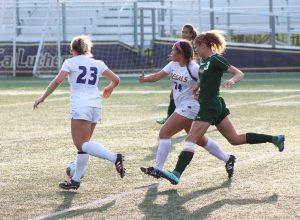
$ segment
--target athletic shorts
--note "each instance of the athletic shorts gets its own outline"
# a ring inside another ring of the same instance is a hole
[[[230,114],[230,112],[228,108],[226,108],[226,105],[223,98],[221,97],[216,97],[208,102],[202,103],[201,102],[201,107],[197,115],[194,120],[195,121],[202,121],[210,123],[212,125],[218,125],[226,116]]]
[[[69,115],[70,115],[70,119],[79,119],[89,121],[95,123],[96,123],[101,120],[102,117],[101,112],[101,108],[85,106],[81,106],[79,107],[72,107],[72,108]]]
[[[177,108],[176,107],[175,112],[180,115],[193,120],[196,116],[199,111],[199,105],[189,105],[191,106],[186,106]]]

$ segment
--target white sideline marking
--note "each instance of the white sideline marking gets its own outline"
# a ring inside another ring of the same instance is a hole
[[[76,210],[88,208],[106,204],[114,200],[126,197],[131,194],[137,193],[160,186],[168,185],[172,186],[169,182],[165,181],[161,183],[157,183],[145,186],[132,190],[120,193],[114,194],[102,199],[96,200],[90,203],[69,208],[59,211],[40,216],[39,216],[33,219],[37,220],[49,218],[53,217],[73,211],[77,211]],[[188,176],[185,176],[183,181],[180,182],[182,183],[186,183],[184,182],[190,183],[192,178],[198,177],[197,179],[202,176],[204,177],[208,174],[215,173],[215,172],[224,171],[224,167],[222,166],[223,167],[214,168],[200,173],[196,173]],[[263,161],[269,158],[274,158],[274,157],[279,155],[281,153],[275,152],[277,153],[273,153],[266,155],[265,155],[258,157],[253,158],[239,162],[238,166],[241,167],[246,166],[249,164],[251,164],[256,161]],[[291,155],[295,157],[295,154]]]
[[[225,89],[220,91],[222,93],[228,93],[232,94],[237,93],[283,93],[300,92],[300,89],[287,89],[261,90],[249,89],[249,90],[229,89]],[[0,95],[16,96],[19,95],[42,95],[44,91],[30,90],[19,90],[15,91],[7,90],[0,90]],[[169,90],[161,90],[157,91],[151,90],[125,90],[119,91],[117,90],[112,93],[115,94],[161,94],[170,93],[171,89]],[[61,95],[66,94],[70,94],[70,92],[68,91],[61,90],[57,90],[53,93],[56,94]]]
[[[287,96],[279,98],[270,99],[262,101],[251,102],[247,103],[243,103],[235,105],[229,106],[229,108],[239,107],[242,106],[254,104],[262,104],[267,103],[273,101],[282,100],[297,97],[299,97],[300,95],[290,95],[292,96]],[[124,122],[120,123],[110,124],[100,124],[101,128],[114,126],[122,124],[124,124]],[[67,132],[64,130],[61,132],[55,132],[53,135],[53,133],[50,135],[43,135],[43,137],[51,137],[60,134],[64,134]],[[151,117],[151,118],[140,120],[131,121],[130,123],[135,123],[150,120],[154,120],[158,117]],[[18,142],[20,141],[24,141],[34,139],[37,137],[30,137],[32,138],[27,138],[19,139]],[[8,144],[12,142],[16,142],[16,140],[7,140],[2,142],[3,145],[4,143]],[[62,100],[65,98],[59,98],[56,100]],[[55,99],[51,99],[51,100],[56,101]],[[33,104],[33,102],[28,103],[31,104]],[[5,107],[6,105],[2,106]],[[2,107],[1,104],[0,107]],[[19,103],[14,103],[17,104]],[[39,138],[41,137],[40,135]],[[48,101],[50,101],[49,99]]]
[[[106,204],[112,201],[120,198],[125,197],[131,194],[141,192],[145,190],[151,189],[156,187],[160,184],[159,183],[155,183],[150,185],[140,187],[130,191],[125,192],[112,195],[102,199],[96,200],[90,203],[69,208],[63,210],[48,214],[37,217],[33,220],[37,220],[44,219],[54,217],[68,212],[75,211],[79,209],[84,209],[92,207],[99,206]]]
[[[0,105],[1,108],[6,107],[11,107],[25,105],[33,105],[31,106],[33,110],[33,108],[34,100],[31,101],[29,102],[30,101],[26,102],[20,102],[16,103],[4,104]],[[66,100],[70,98],[68,97],[61,97],[59,98],[52,98],[45,101],[46,102],[53,102],[62,100]]]
[[[223,93],[232,93],[230,94],[239,93],[258,93],[262,92],[271,93],[276,93],[279,91],[280,93],[287,92],[300,92],[300,90],[229,90],[224,90]],[[162,90],[160,91],[115,91],[114,94],[162,94],[166,93],[169,94],[170,90]],[[282,99],[298,97],[300,95],[290,95],[292,96],[288,96],[277,98],[260,101],[252,102],[241,104],[237,106],[242,106],[252,104],[259,104],[268,102],[273,101],[282,100]],[[3,90],[5,91],[0,91],[0,95],[22,95],[37,94],[41,95],[42,93],[41,92],[33,91],[27,91],[27,93],[23,91],[21,93],[17,93],[21,91],[15,91],[10,94],[7,93],[11,91],[7,91]],[[32,102],[20,102],[16,103],[4,104],[0,105],[0,107],[7,107],[25,105],[34,103],[34,99]],[[68,98],[70,97],[62,97],[58,98],[54,98],[46,100],[45,102],[51,102],[70,99]],[[69,94],[69,92],[59,91],[56,92],[56,94]],[[160,107],[164,107],[164,104],[161,104]],[[120,106],[114,105],[116,106],[111,106],[114,107],[122,107]],[[233,106],[229,106],[232,107],[236,107],[234,104]],[[129,107],[133,107],[135,106],[131,106]]]
[[[258,105],[267,106],[300,106],[300,102],[271,102],[267,103],[260,104]]]
[[[296,92],[300,92],[300,89],[283,89],[275,90],[277,89],[273,90],[256,90],[252,89],[246,90],[230,89],[225,89],[227,90],[222,90],[219,92],[232,94],[237,93],[285,93]]]
[[[25,95],[42,95],[44,91],[34,90],[19,90],[15,91],[7,90],[0,90],[0,95],[14,96]],[[71,93],[69,91],[57,90],[56,89],[55,94],[59,94],[59,95],[63,94],[67,94]]]
[[[260,104],[264,104],[269,102],[281,100],[293,98],[300,97],[300,94],[296,95],[293,95],[281,97],[278,98],[266,99],[262,101],[257,101],[245,103],[243,103],[235,105],[229,105],[229,108],[235,107],[246,106],[244,105]]]
[[[156,106],[160,107],[168,107],[169,105],[169,103],[162,103]]]

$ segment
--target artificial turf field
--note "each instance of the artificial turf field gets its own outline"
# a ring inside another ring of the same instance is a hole
[[[171,83],[168,79],[155,83],[139,84],[136,77],[122,77],[120,85],[109,99],[103,100],[103,120],[97,125],[92,140],[102,143],[113,152],[125,154],[126,176],[122,180],[116,173],[112,163],[92,157],[80,187],[77,191],[63,191],[58,188],[58,183],[66,178],[65,171],[66,164],[75,158],[77,152],[72,143],[68,116],[69,108],[69,88],[66,80],[37,110],[33,110],[33,102],[44,90],[51,79],[37,79],[28,77],[0,78],[0,205],[0,219],[250,219],[300,219],[300,208],[300,74],[291,73],[269,74],[254,74],[250,73],[245,75],[245,79],[231,89],[222,90],[221,95],[225,100],[231,112],[230,118],[239,133],[252,132],[271,134],[286,134],[285,151],[281,153],[271,144],[232,146],[212,126],[207,134],[219,143],[226,152],[233,154],[237,157],[235,173],[231,181],[227,180],[224,164],[199,147],[196,151],[193,160],[181,178],[179,185],[174,186],[165,180],[154,179],[141,173],[139,167],[153,165],[158,142],[157,138],[160,127],[155,121],[165,116],[168,103]],[[182,132],[172,138],[172,148],[164,169],[173,169],[186,134]],[[107,84],[105,80],[100,83],[100,88]]]

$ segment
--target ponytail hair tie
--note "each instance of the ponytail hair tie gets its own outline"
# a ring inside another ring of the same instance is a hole
[[[182,52],[182,50],[180,46],[180,41],[178,41],[175,43],[175,47],[181,52]]]

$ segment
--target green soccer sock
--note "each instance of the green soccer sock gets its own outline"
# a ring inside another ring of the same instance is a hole
[[[170,102],[168,108],[168,117],[174,112],[176,108],[175,103],[173,98],[169,100],[171,101]]]
[[[191,161],[193,157],[194,153],[195,152],[186,151],[182,151],[179,156],[178,159],[176,166],[173,172],[178,178],[179,178],[182,173],[183,173],[187,166]]]
[[[273,136],[269,135],[253,133],[246,133],[246,142],[250,144],[256,144],[270,142],[268,143],[273,143],[272,138],[273,140]]]

